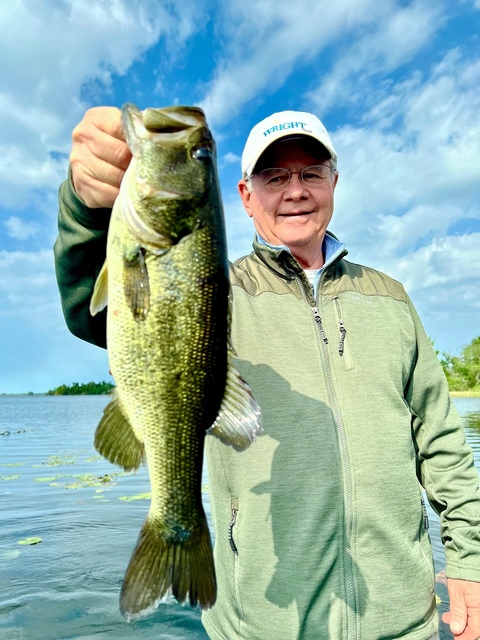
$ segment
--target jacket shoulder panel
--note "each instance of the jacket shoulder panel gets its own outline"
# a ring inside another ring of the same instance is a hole
[[[375,269],[351,262],[344,259],[336,263],[333,275],[328,281],[329,289],[332,293],[339,293],[343,291],[351,291],[367,296],[376,296],[389,297],[403,303],[407,304],[408,300],[407,294],[402,284],[384,273]]]

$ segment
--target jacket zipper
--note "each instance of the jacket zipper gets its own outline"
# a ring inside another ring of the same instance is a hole
[[[234,554],[238,556],[238,549],[235,543],[233,536],[233,529],[236,524],[237,515],[238,509],[238,498],[231,498],[231,519],[228,528],[228,538],[230,546]]]
[[[313,306],[312,309],[315,321],[317,324],[319,328],[322,338],[323,342],[328,345],[328,339],[324,330],[322,322],[321,317],[316,306]]]
[[[346,607],[347,637],[353,639],[357,637],[356,619],[355,614],[357,610],[356,599],[356,592],[353,575],[353,559],[350,551],[353,528],[352,483],[345,432],[334,386],[327,346],[328,340],[323,327],[320,314],[317,307],[311,305],[309,292],[305,291],[305,286],[301,278],[295,273],[296,278],[300,285],[304,298],[311,308],[322,338],[321,346],[330,404],[337,428],[337,432],[342,468],[342,475],[344,491],[344,521],[345,535],[344,570],[346,597]],[[320,291],[325,272],[321,274],[319,286]]]

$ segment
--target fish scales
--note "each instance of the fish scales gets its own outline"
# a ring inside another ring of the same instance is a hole
[[[137,469],[143,460],[147,463],[151,488],[151,505],[123,582],[119,608],[128,620],[135,620],[151,613],[171,593],[180,601],[207,608],[213,606],[217,594],[210,537],[201,498],[201,481],[204,439],[208,431],[239,450],[249,446],[261,428],[261,415],[246,383],[234,369],[229,349],[228,274],[224,221],[215,162],[215,146],[201,110],[187,107],[139,110],[131,104],[123,107],[124,131],[133,156],[112,212],[107,245],[107,259],[97,282],[91,304],[92,315],[107,304],[107,341],[110,365],[117,389],[95,433],[95,446],[108,460],[128,470]]]

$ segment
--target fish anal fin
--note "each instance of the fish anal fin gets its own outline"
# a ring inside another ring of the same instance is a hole
[[[90,314],[94,316],[105,308],[108,302],[108,270],[107,261],[105,260],[96,280],[90,304]]]
[[[123,263],[123,281],[125,298],[135,320],[140,321],[144,320],[147,316],[150,306],[150,291],[148,274],[145,262],[144,250],[139,245],[135,251],[125,253]]]
[[[228,366],[226,384],[223,400],[217,417],[213,425],[207,430],[207,434],[216,436],[224,443],[239,451],[246,449],[262,431],[261,413],[249,386],[233,364],[233,354],[229,348],[228,353]]]
[[[143,462],[145,457],[144,447],[143,443],[138,440],[134,433],[129,421],[122,411],[118,397],[118,395],[115,390],[112,394],[112,400],[105,409],[101,420],[95,432],[94,445],[97,451],[110,462],[121,467],[126,471],[137,470]]]
[[[153,518],[147,517],[138,539],[123,581],[120,599],[120,611],[128,621],[139,620],[153,613],[160,603],[166,601],[172,594],[180,604],[188,600],[191,607],[199,606],[203,609],[211,608],[216,601],[216,581],[209,529],[205,517],[197,530],[185,537],[183,541],[174,540],[165,535],[165,528]]]

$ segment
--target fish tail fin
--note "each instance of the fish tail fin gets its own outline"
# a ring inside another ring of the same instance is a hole
[[[144,460],[145,455],[143,443],[138,440],[134,432],[128,419],[123,412],[121,406],[116,389],[111,394],[112,399],[105,409],[103,416],[96,430],[94,440],[94,445],[97,451],[109,461],[122,467],[126,471],[137,470]]]
[[[216,582],[210,534],[205,517],[195,532],[189,536],[185,530],[171,531],[166,535],[165,529],[156,525],[155,519],[149,515],[141,531],[124,578],[120,598],[120,612],[129,621],[141,619],[153,613],[161,602],[166,600],[172,594],[180,604],[188,599],[190,606],[194,607],[198,605],[203,609],[211,608],[216,600]]]
[[[224,396],[218,415],[213,425],[207,430],[207,434],[217,436],[221,441],[239,451],[246,449],[254,440],[257,435],[262,432],[262,425],[260,408],[255,400],[248,384],[233,364],[233,353],[229,348],[228,353],[228,364],[226,384]]]

